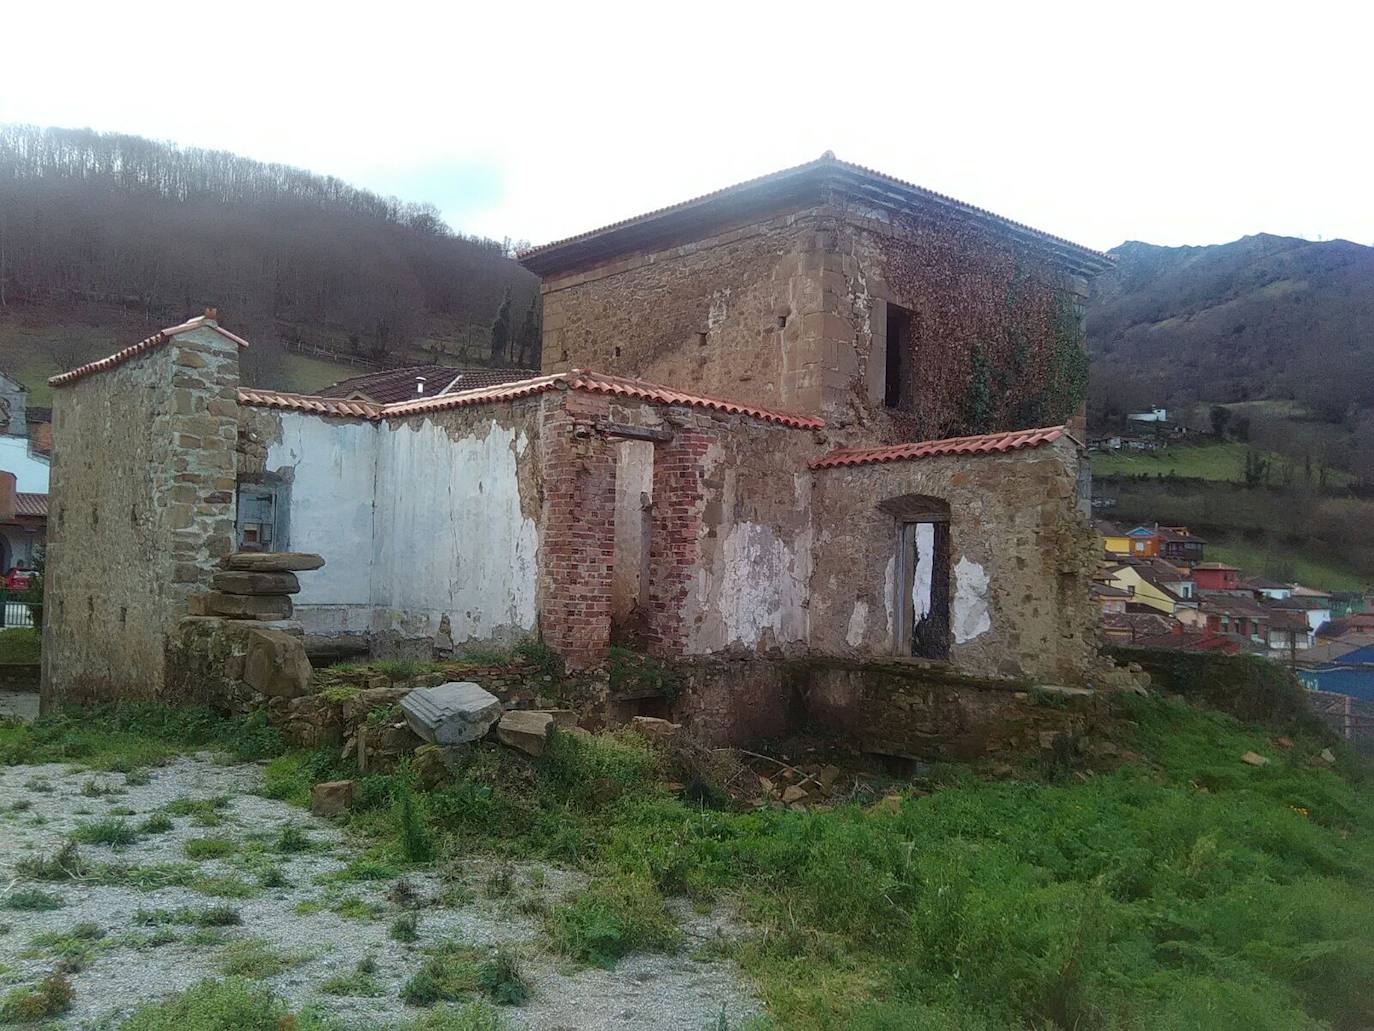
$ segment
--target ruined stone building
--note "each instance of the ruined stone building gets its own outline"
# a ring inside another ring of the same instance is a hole
[[[537,376],[380,402],[364,395],[319,397],[240,387],[237,355],[246,344],[208,317],[168,329],[112,357],[57,377],[45,688],[52,699],[158,694],[166,634],[225,554],[238,547],[319,552],[329,564],[307,578],[294,612],[312,638],[351,638],[377,654],[421,654],[537,636],[582,668],[603,662],[613,641],[671,659],[921,659],[959,673],[1063,684],[1083,682],[1094,663],[1093,537],[1082,516],[1079,447],[1069,424],[1080,410],[1086,373],[1079,321],[1089,278],[1110,264],[1103,255],[933,192],[824,155],[822,159],[527,252],[519,260],[543,279],[544,366]]]

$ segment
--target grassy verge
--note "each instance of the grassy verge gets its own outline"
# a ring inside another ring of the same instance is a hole
[[[40,637],[38,631],[32,628],[11,628],[0,630],[0,664],[38,664],[40,660]]]
[[[432,840],[441,871],[474,850],[577,866],[593,876],[588,888],[552,906],[544,917],[553,945],[577,961],[610,966],[632,949],[674,947],[679,937],[664,902],[669,896],[736,904],[751,931],[743,941],[720,945],[755,979],[778,1028],[1004,1028],[1155,1029],[1178,1028],[1355,1028],[1374,1020],[1374,791],[1353,764],[1330,769],[1313,759],[1324,743],[1301,738],[1282,748],[1262,729],[1173,701],[1122,699],[1110,723],[1110,738],[1132,761],[1099,759],[1042,775],[1028,762],[1019,780],[988,781],[958,768],[916,785],[895,805],[739,812],[686,802],[662,787],[664,757],[634,737],[556,737],[534,765],[498,745],[474,748],[447,784],[420,792],[406,770],[360,778],[351,828],[374,841],[368,862],[411,865],[402,844],[418,823]],[[268,792],[301,802],[312,780],[354,773],[329,750],[282,753],[268,768]],[[1249,750],[1272,760],[1258,768],[1239,761]],[[57,748],[41,720],[37,731],[45,749]],[[81,721],[70,719],[65,733],[82,741]]]

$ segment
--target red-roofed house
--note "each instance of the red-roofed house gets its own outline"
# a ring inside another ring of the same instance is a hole
[[[520,261],[543,278],[544,368],[536,375],[437,385],[451,370],[358,377],[315,397],[239,387],[237,338],[208,313],[55,379],[54,523],[46,682],[54,698],[159,693],[166,682],[165,642],[226,551],[242,548],[320,552],[325,569],[304,575],[294,611],[309,638],[352,636],[375,654],[433,656],[466,644],[509,644],[535,636],[582,668],[604,662],[613,638],[681,663],[749,657],[759,665],[684,695],[682,713],[716,737],[781,731],[794,706],[773,659],[809,655],[847,660],[916,659],[974,677],[1085,683],[1099,666],[1090,579],[1098,548],[1086,518],[1086,475],[1070,425],[1082,406],[1079,316],[1090,276],[1112,264],[1106,256],[953,199],[830,156],[524,253]],[[985,392],[980,378],[1015,364],[1044,374],[1001,377],[1011,388]],[[135,578],[117,572],[128,554],[147,556]],[[1019,422],[1023,411],[1045,413],[1037,427]]]
[[[1192,568],[1192,577],[1199,591],[1228,591],[1240,589],[1240,569],[1218,562],[1203,562]]]

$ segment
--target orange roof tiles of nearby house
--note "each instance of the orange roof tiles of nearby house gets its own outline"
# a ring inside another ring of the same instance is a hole
[[[684,392],[643,381],[573,369],[567,372],[535,377],[474,390],[458,391],[385,405],[356,401],[245,388],[239,391],[240,404],[309,412],[314,414],[374,420],[448,410],[461,407],[509,401],[551,391],[566,389],[660,404],[697,408],[746,417],[799,429],[819,429],[825,427],[823,420],[738,403],[705,395]]]
[[[810,468],[817,469],[910,460],[945,455],[995,454],[1037,447],[1053,442],[1068,435],[1066,426],[1056,426],[909,443],[870,448],[836,450],[811,461]]]
[[[839,159],[828,151],[818,159],[755,178],[672,205],[529,249],[518,255],[518,261],[537,275],[546,276],[681,237],[692,231],[819,203],[836,194],[898,212],[935,208],[958,219],[990,228],[1049,253],[1064,266],[1080,272],[1095,273],[1114,267],[1113,257],[906,181]]]
[[[214,309],[207,309],[206,315],[193,318],[181,324],[166,328],[140,342],[106,357],[52,377],[47,381],[51,387],[62,387],[92,374],[112,369],[140,355],[163,345],[176,336],[202,328],[211,329],[234,342],[242,349],[249,346],[248,342],[219,326],[214,320]]]

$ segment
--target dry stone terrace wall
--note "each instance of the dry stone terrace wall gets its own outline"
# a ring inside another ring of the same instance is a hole
[[[892,655],[898,520],[878,507],[886,499],[915,495],[940,499],[949,505],[952,638],[950,663],[971,674],[1040,678],[1041,682],[1076,683],[1083,678],[1096,651],[1095,622],[1087,589],[1095,558],[1095,539],[1073,506],[1078,458],[1073,442],[1063,438],[1051,445],[999,455],[929,457],[919,460],[816,470],[812,503],[817,517],[810,607],[811,647],[815,654],[874,658]]]
[[[238,369],[236,344],[208,327],[182,334],[123,364],[57,389],[54,404],[53,506],[48,533],[43,699],[46,707],[59,702],[159,696],[165,685],[164,641],[177,620],[186,614],[188,596],[208,588],[215,563],[232,549],[234,523]]]

